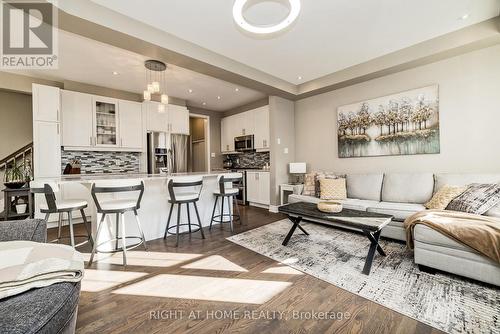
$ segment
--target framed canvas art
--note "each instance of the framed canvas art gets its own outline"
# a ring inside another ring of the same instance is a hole
[[[440,152],[439,111],[438,84],[360,102],[338,107],[337,112],[338,154],[340,158],[380,156],[426,154],[435,154]]]

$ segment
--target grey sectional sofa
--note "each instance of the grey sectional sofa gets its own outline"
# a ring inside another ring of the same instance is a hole
[[[63,282],[51,285],[43,288],[33,289],[21,294],[0,300],[0,332],[8,334],[47,333],[69,334],[75,332],[77,309],[80,293],[80,283]],[[29,220],[0,222],[0,241],[27,240],[38,242],[46,242],[46,222],[42,220]]]
[[[347,174],[346,178],[348,198],[340,201],[345,208],[389,214],[394,215],[394,220],[381,232],[383,237],[404,241],[406,240],[406,236],[403,223],[406,218],[419,211],[425,210],[424,203],[430,200],[435,191],[445,185],[463,186],[472,183],[500,183],[500,174],[444,174],[422,173],[414,174],[392,173],[375,173],[373,174]],[[500,286],[500,266],[469,248],[423,225],[417,225],[414,232],[415,246],[415,264],[445,271]],[[289,196],[289,201],[293,203],[303,201],[316,203],[321,200],[315,197],[294,194]],[[500,217],[500,204],[485,214],[490,216]]]

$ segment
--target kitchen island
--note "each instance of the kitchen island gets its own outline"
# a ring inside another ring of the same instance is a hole
[[[182,173],[165,175],[137,174],[96,174],[66,175],[56,178],[37,178],[35,182],[57,183],[61,188],[62,196],[65,197],[65,188],[71,188],[74,194],[77,189],[81,195],[85,195],[89,206],[86,214],[91,216],[92,230],[95,235],[100,217],[97,212],[89,191],[93,184],[99,185],[101,183],[126,184],[133,180],[143,180],[145,188],[138,214],[146,240],[162,238],[166,227],[170,206],[167,185],[170,178],[178,176],[193,176],[197,175],[203,177],[203,185],[199,200],[197,204],[202,225],[209,226],[215,199],[213,192],[218,188],[217,177],[227,172],[219,171],[217,172],[193,173]],[[125,216],[127,235],[140,235],[132,213],[128,212]],[[114,234],[114,223],[107,225],[111,228],[104,229],[98,242],[102,242]],[[123,194],[110,194],[108,198],[137,198],[137,193],[125,193]],[[187,213],[184,205],[181,212],[181,222],[187,222]],[[177,220],[177,210],[173,210],[171,221],[171,227]],[[192,206],[190,205],[192,222],[196,222],[196,215]],[[180,231],[188,230],[186,226],[181,226]],[[43,198],[38,195],[37,201],[43,202]],[[110,214],[106,219],[114,219]],[[225,207],[225,212],[230,209]]]

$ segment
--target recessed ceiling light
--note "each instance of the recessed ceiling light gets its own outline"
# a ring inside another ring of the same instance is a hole
[[[192,89],[188,89],[189,94],[190,93],[193,93],[193,90]]]
[[[117,75],[120,74],[116,71],[113,71],[112,73],[113,75]]]
[[[221,96],[217,96],[217,99],[220,100],[221,98]]]
[[[205,106],[206,104],[206,102],[204,102],[201,104]]]
[[[465,20],[469,18],[470,15],[467,13],[463,15],[459,18],[462,20]]]
[[[273,25],[263,26],[257,26],[249,23],[244,17],[243,12],[248,1],[249,0],[235,0],[233,8],[233,17],[235,22],[243,29],[249,32],[257,34],[269,34],[277,32],[282,30],[286,28],[297,19],[301,9],[301,5],[300,0],[288,0],[288,2],[290,9],[289,15],[282,21],[278,23]]]
[[[235,91],[238,92],[239,92],[239,88],[235,88]]]
[[[302,76],[298,76],[297,78],[298,80],[302,80],[303,79]]]

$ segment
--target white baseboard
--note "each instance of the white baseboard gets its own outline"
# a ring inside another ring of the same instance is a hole
[[[249,202],[249,206],[251,206],[265,209],[269,209],[269,205],[267,205],[256,203]]]
[[[269,207],[269,211],[273,213],[279,213],[279,206],[275,205],[270,205]]]

